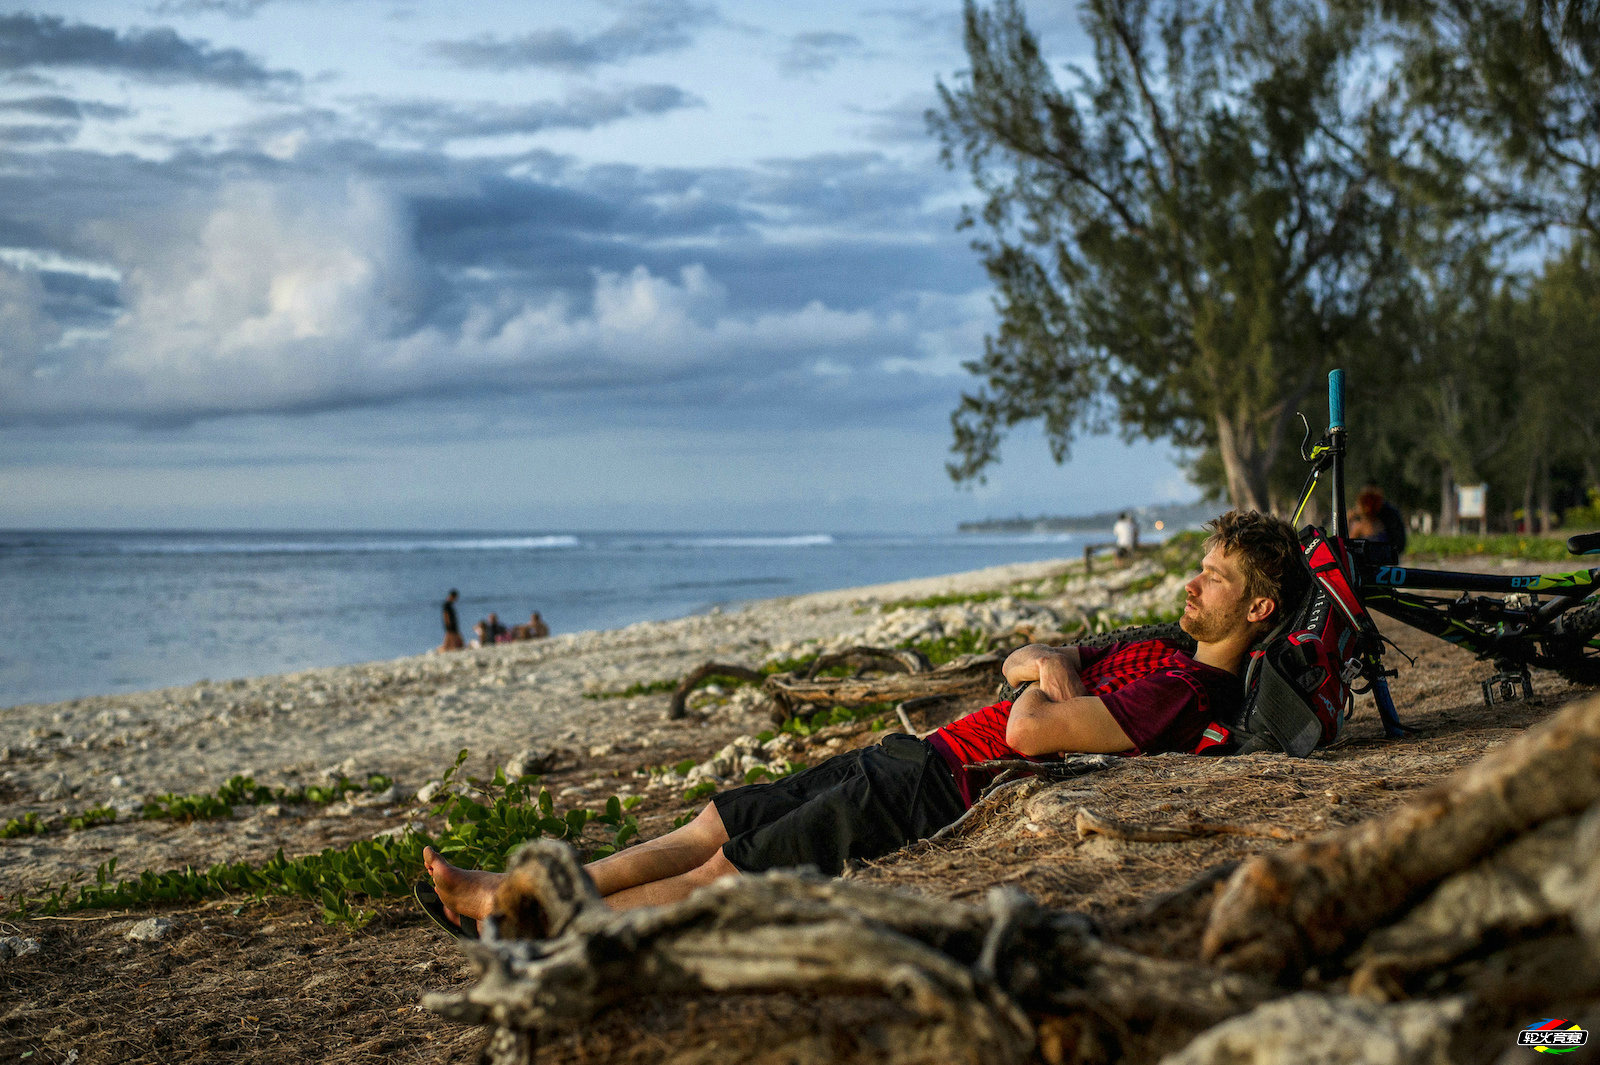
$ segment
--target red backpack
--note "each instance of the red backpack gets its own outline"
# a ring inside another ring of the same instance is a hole
[[[1321,530],[1309,525],[1300,534],[1304,560],[1312,583],[1297,609],[1285,612],[1283,621],[1251,650],[1244,680],[1245,693],[1241,711],[1235,720],[1212,723],[1195,752],[1206,754],[1248,753],[1263,750],[1280,750],[1298,758],[1338,741],[1352,709],[1353,686],[1361,675],[1365,655],[1377,649],[1381,638],[1374,622],[1355,593],[1349,554],[1341,541],[1327,537]]]

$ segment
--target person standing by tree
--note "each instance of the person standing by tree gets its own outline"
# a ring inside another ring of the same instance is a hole
[[[1113,534],[1118,558],[1124,558],[1136,551],[1138,546],[1138,526],[1136,520],[1126,512],[1121,512],[1113,527]]]

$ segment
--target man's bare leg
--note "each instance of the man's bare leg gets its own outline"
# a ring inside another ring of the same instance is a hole
[[[722,878],[739,875],[739,870],[717,849],[708,860],[689,872],[631,887],[606,896],[605,902],[614,910],[626,910],[641,907],[662,905],[682,900],[695,890]]]
[[[603,898],[611,903],[611,896],[701,872],[710,863],[722,858],[720,849],[729,837],[713,804],[708,804],[694,820],[664,836],[630,847],[585,867]],[[465,869],[451,865],[430,847],[424,850],[424,865],[450,917],[464,915],[482,920],[493,911],[496,891],[506,874]],[[686,887],[676,886],[666,891],[681,899],[700,883],[691,883]],[[635,902],[630,905],[647,905],[653,903]],[[736,872],[729,862],[726,869]]]
[[[730,839],[714,804],[708,803],[691,822],[658,838],[629,847],[585,867],[601,896],[607,898],[630,889],[690,873],[720,854],[720,848]]]

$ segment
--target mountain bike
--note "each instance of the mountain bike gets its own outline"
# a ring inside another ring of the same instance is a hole
[[[1342,542],[1350,560],[1347,578],[1369,613],[1374,611],[1473,652],[1481,660],[1491,662],[1495,672],[1480,683],[1486,705],[1533,695],[1531,668],[1547,669],[1580,684],[1600,684],[1600,566],[1561,572],[1499,575],[1425,568],[1400,564],[1388,542],[1351,538],[1345,501],[1344,461],[1348,440],[1344,414],[1344,372],[1336,369],[1329,374],[1329,425],[1321,439],[1311,446],[1309,422],[1300,455],[1311,466],[1292,522],[1297,528],[1320,482],[1326,474],[1330,497],[1330,520],[1325,534]],[[1397,738],[1407,733],[1395,710],[1386,680],[1398,671],[1385,668],[1383,657],[1392,640],[1371,641],[1347,666],[1353,692],[1373,694],[1386,735]],[[1082,641],[1087,646],[1162,638],[1192,651],[1194,641],[1174,623],[1114,631]],[[1572,554],[1600,556],[1600,531],[1571,536],[1566,543]]]
[[[1335,369],[1328,375],[1329,426],[1321,439],[1309,447],[1302,443],[1302,458],[1312,465],[1293,520],[1297,527],[1322,477],[1328,475],[1331,508],[1328,534],[1344,542],[1354,572],[1347,574],[1367,610],[1374,611],[1468,650],[1493,665],[1494,673],[1482,681],[1481,690],[1486,704],[1532,695],[1531,666],[1552,671],[1580,684],[1600,683],[1600,566],[1559,572],[1496,575],[1401,565],[1386,542],[1350,538],[1345,499],[1344,459],[1348,443],[1344,412],[1344,371]],[[1360,662],[1361,673],[1376,699],[1387,735],[1403,735],[1385,680],[1395,672],[1382,666],[1382,645]],[[1572,535],[1566,542],[1571,554],[1600,556],[1600,531]]]

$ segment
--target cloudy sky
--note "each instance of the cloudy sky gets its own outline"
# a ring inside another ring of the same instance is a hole
[[[987,281],[954,221],[968,188],[939,164],[922,115],[962,62],[956,1],[905,6],[622,0],[423,3],[418,0],[68,0],[0,6],[0,527],[573,528],[946,531],[964,517],[1075,512],[1193,496],[1166,448],[1084,440],[1067,467],[1054,467],[1034,431],[1015,436],[987,487],[959,490],[944,473],[951,411],[993,318]],[[1077,27],[1057,4],[1040,26],[1053,58],[1082,59]]]

